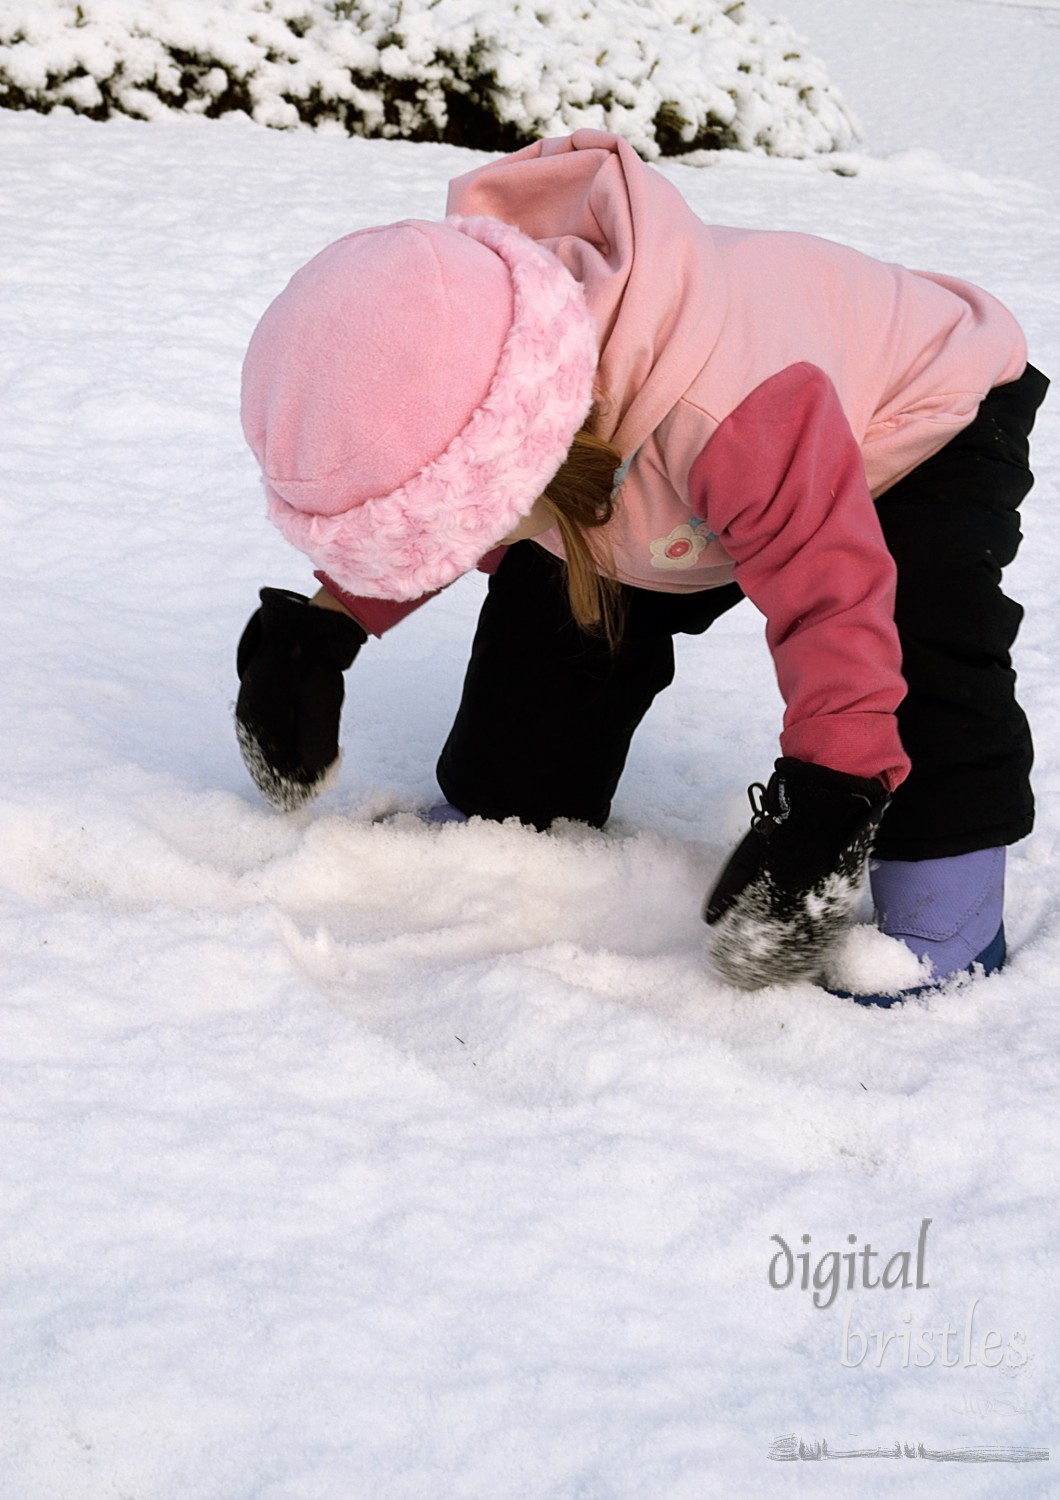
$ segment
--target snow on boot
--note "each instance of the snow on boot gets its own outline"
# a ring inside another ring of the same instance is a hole
[[[1006,956],[1003,916],[1005,848],[991,848],[958,856],[920,861],[875,861],[870,864],[870,880],[879,931],[899,940],[919,959],[930,965],[931,981],[890,994],[860,994],[836,989],[830,992],[866,1005],[887,1007],[937,990],[949,980],[973,973],[978,965],[986,975],[1000,969]]]

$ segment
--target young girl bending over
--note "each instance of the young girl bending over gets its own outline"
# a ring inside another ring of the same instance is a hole
[[[315,598],[266,588],[239,645],[237,727],[243,758],[265,798],[287,810],[317,793],[337,762],[343,675],[362,646],[476,565],[491,573],[456,719],[437,766],[446,817],[517,818],[541,830],[560,817],[604,825],[635,728],[673,674],[673,634],[699,634],[746,595],[761,612],[786,709],[773,776],[752,790],[753,823],[705,903],[720,974],[744,988],[814,977],[854,906],[868,851],[877,925],[930,963],[932,980],[1002,964],[1005,847],[1032,829],[1031,744],[1009,657],[1022,611],[999,588],[1020,539],[1017,507],[1031,485],[1026,439],[1048,382],[1029,364],[1018,324],[992,296],[956,278],[909,271],[811,236],[708,226],[618,137],[586,131],[533,145],[455,180],[442,222],[408,221],[349,234],[308,262],[266,311],[251,341],[243,376],[243,428],[261,467],[271,518],[317,568]],[[887,1005],[911,991],[853,997]]]

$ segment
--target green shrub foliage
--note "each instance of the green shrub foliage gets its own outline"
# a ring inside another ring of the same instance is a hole
[[[176,110],[217,117],[238,111],[267,126],[333,128],[355,135],[446,142],[495,152],[588,126],[621,133],[647,158],[726,147],[792,157],[845,149],[855,141],[858,129],[817,63],[785,24],[766,20],[738,0],[516,0],[486,9],[477,0],[79,0],[0,0],[0,106],[47,111],[62,106],[101,120],[118,113],[148,120]]]

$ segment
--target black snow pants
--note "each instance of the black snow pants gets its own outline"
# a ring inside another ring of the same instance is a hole
[[[1031,366],[1019,380],[990,392],[970,425],[878,500],[877,511],[898,572],[896,616],[908,693],[898,711],[899,729],[913,769],[894,797],[877,837],[875,853],[889,859],[930,859],[1015,842],[1032,829],[1031,737],[1017,700],[1010,652],[1023,611],[1000,590],[1001,569],[1014,558],[1020,539],[1018,507],[1033,482],[1028,463],[1028,436],[1049,382]],[[497,819],[513,816],[542,829],[561,816],[600,826],[606,821],[635,728],[674,673],[673,635],[698,634],[744,597],[735,584],[693,594],[669,594],[623,586],[624,629],[617,649],[575,624],[567,601],[564,565],[530,541],[511,547],[491,582],[478,624],[458,712],[438,765],[438,781],[447,799],[466,813]]]

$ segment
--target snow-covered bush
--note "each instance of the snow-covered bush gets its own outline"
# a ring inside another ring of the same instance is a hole
[[[0,106],[47,111],[59,105],[101,119],[118,112],[148,119],[173,110],[217,116],[238,110],[269,126],[328,125],[358,135],[443,141],[490,150],[513,148],[535,138],[593,125],[622,134],[646,157],[730,146],[790,157],[843,149],[856,137],[856,127],[817,63],[785,24],[766,20],[739,0],[408,0],[0,0]]]

